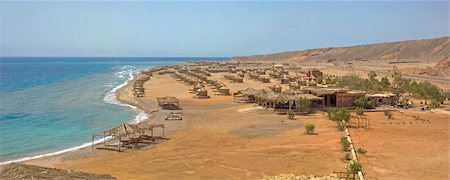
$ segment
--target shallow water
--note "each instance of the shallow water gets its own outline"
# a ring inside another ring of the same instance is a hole
[[[115,91],[141,69],[158,66],[182,63],[196,58],[27,58],[10,58],[2,57],[0,63],[0,162],[13,160],[73,149],[90,142],[92,133],[100,133],[123,122],[134,122],[147,118],[142,111],[120,103],[115,99]]]

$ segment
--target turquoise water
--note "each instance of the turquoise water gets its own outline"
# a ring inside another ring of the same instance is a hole
[[[133,74],[144,68],[182,63],[196,58],[28,58],[12,58],[2,57],[0,61],[0,162],[15,160],[27,157],[34,157],[63,150],[73,149],[91,141],[91,133],[98,133],[124,122],[138,121],[146,118],[145,113],[119,103],[115,98],[115,90],[129,80]]]

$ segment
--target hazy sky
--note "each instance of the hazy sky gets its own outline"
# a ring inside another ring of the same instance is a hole
[[[385,2],[211,2],[0,2],[1,24],[0,34],[1,56],[171,56],[225,56],[248,55],[322,47],[332,47],[413,39],[419,39],[449,36],[449,5],[447,1],[433,2]]]

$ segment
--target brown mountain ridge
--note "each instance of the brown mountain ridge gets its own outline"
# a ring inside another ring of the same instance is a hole
[[[345,47],[329,48],[318,48],[299,51],[283,52],[263,55],[243,56],[233,57],[232,61],[273,61],[296,62],[306,62],[310,61],[317,62],[331,62],[335,61],[339,62],[356,61],[367,61],[374,62],[372,61],[395,62],[420,62],[435,63],[447,57],[450,52],[450,37],[442,37],[440,38],[392,42]]]

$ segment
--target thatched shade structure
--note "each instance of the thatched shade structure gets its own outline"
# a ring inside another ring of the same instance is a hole
[[[198,83],[194,85],[193,90],[194,91],[196,92],[197,90],[204,87],[204,85],[200,83]]]
[[[272,86],[271,88],[274,92],[281,93],[282,89],[282,87],[281,86],[277,84],[277,85]]]
[[[179,109],[179,101],[176,97],[172,97],[166,96],[168,97],[159,97],[157,98],[158,104],[162,109],[166,109],[171,110]]]
[[[124,123],[109,130],[105,131],[104,132],[105,137],[108,136],[118,137],[127,136],[137,132],[140,132],[141,129],[138,126],[130,124]]]
[[[162,136],[164,139],[165,133],[165,128],[164,124],[151,124],[145,123],[141,123],[136,125],[141,129],[141,132],[150,131],[151,133],[152,138],[154,134],[154,128],[161,128],[162,130]]]
[[[230,91],[229,93],[230,89],[224,86],[224,87],[219,88],[219,92],[221,96],[222,95],[226,96],[230,95]]]
[[[256,96],[256,100],[258,104],[263,106],[265,107],[267,107],[271,106],[272,103],[274,103],[278,95],[278,94],[274,92],[271,90],[262,90],[261,93]]]
[[[207,90],[203,88],[199,88],[201,89],[198,89],[196,95],[195,94],[194,98],[202,99],[206,99],[209,98]]]
[[[309,81],[308,83],[308,87],[317,87],[317,83],[314,81]]]
[[[248,88],[244,90],[241,90],[233,94],[233,97],[236,102],[245,103],[252,103],[256,102],[256,96],[261,93],[260,92],[259,90],[256,90],[252,88]]]
[[[289,88],[292,90],[298,90],[302,87],[296,82],[292,82],[289,84]]]
[[[270,83],[270,78],[268,77],[264,77],[260,79],[262,80],[261,81],[264,83]]]
[[[247,95],[255,96],[261,93],[261,92],[260,90],[256,90],[252,88],[247,88],[247,89],[240,91],[243,93]]]
[[[289,78],[285,75],[281,78],[281,84],[288,84],[290,82]]]
[[[393,106],[397,104],[398,102],[398,101],[397,97],[393,94],[369,94],[365,97],[370,101],[371,101],[373,106],[377,107],[382,106]]]

